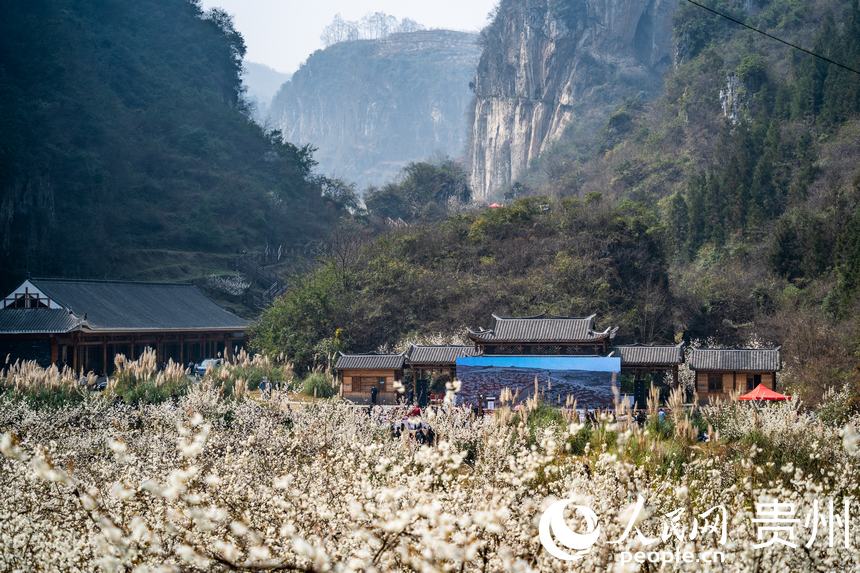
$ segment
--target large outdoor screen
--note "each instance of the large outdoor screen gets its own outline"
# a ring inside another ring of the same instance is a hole
[[[456,358],[456,374],[462,385],[457,401],[461,404],[486,406],[488,400],[494,400],[497,405],[502,390],[507,387],[516,395],[517,403],[532,396],[537,388],[542,400],[553,405],[564,405],[569,395],[576,399],[578,408],[609,408],[613,406],[613,387],[621,366],[619,357],[493,355],[489,356],[465,357]]]

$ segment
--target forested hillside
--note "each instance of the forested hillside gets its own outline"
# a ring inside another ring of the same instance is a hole
[[[647,220],[634,206],[626,209],[572,199],[550,205],[539,199],[525,199],[510,207],[457,215],[437,224],[426,224],[399,230],[362,244],[362,229],[340,229],[331,258],[266,311],[256,333],[260,347],[285,350],[303,367],[331,345],[358,350],[371,350],[383,344],[393,344],[408,335],[457,335],[467,327],[490,326],[491,313],[533,314],[545,311],[560,314],[586,315],[598,312],[599,326],[621,325],[628,339],[672,340],[676,312],[666,292],[669,276],[659,237],[649,235]]]
[[[829,385],[858,381],[860,256],[860,77],[749,31],[684,2],[674,16],[675,62],[660,96],[651,103],[631,99],[614,112],[592,146],[570,135],[541,156],[527,175],[507,190],[508,207],[457,215],[440,225],[422,224],[396,231],[344,257],[334,257],[269,310],[258,327],[260,347],[287,347],[294,355],[311,361],[315,345],[367,350],[421,333],[457,334],[464,326],[487,326],[490,313],[527,314],[546,311],[576,315],[598,313],[599,326],[620,325],[623,340],[646,342],[713,337],[716,344],[783,344],[784,382],[813,400]],[[715,6],[776,34],[860,69],[860,9],[857,2],[773,0],[757,2],[720,1]]]
[[[191,278],[232,268],[235,252],[302,243],[320,237],[337,212],[321,196],[320,185],[310,176],[311,154],[266,135],[249,119],[242,99],[240,73],[245,44],[223,12],[203,13],[196,3],[185,0],[98,1],[38,0],[30,2],[3,2],[0,23],[0,264],[0,286],[6,287],[25,274],[126,278]]]
[[[667,234],[667,246],[679,266],[730,256],[734,250],[754,251],[756,264],[800,288],[819,278],[833,279],[835,287],[827,302],[832,312],[842,311],[856,291],[856,270],[857,202],[860,197],[860,76],[744,29],[683,1],[675,17],[676,68],[667,76],[663,97],[647,106],[632,101],[618,109],[608,123],[601,141],[593,149],[576,149],[586,159],[570,160],[577,142],[569,140],[544,156],[518,190],[563,196],[596,193],[613,199],[624,198],[644,202],[662,201],[659,213]],[[860,67],[860,9],[857,2],[820,1],[812,5],[782,0],[753,3],[718,1],[717,8],[856,68]]]

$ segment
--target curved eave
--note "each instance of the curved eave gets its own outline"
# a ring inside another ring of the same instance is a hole
[[[249,327],[245,326],[240,326],[226,327],[222,326],[216,327],[184,327],[162,328],[140,328],[126,327],[104,328],[89,326],[81,328],[80,331],[88,334],[129,333],[147,333],[170,332],[243,332]]]
[[[74,330],[7,330],[0,332],[0,336],[13,335],[55,335],[68,334],[76,331]]]
[[[614,339],[614,332],[612,333],[603,333],[599,336],[587,339],[550,339],[532,340],[510,339],[488,338],[473,337],[471,334],[468,335],[470,339],[477,341],[475,342],[515,344],[588,344]]]
[[[738,368],[732,369],[718,368],[696,367],[690,365],[690,369],[699,372],[712,372],[727,373],[734,372],[757,373],[777,372],[781,370],[781,365],[775,369],[767,368],[763,369],[745,368]]]

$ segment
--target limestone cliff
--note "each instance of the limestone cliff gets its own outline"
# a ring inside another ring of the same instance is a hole
[[[493,21],[482,34],[483,51],[476,74],[474,107],[468,157],[473,190],[476,198],[485,198],[511,184],[547,146],[558,139],[570,124],[577,121],[601,123],[611,111],[627,97],[653,94],[659,89],[662,72],[671,64],[672,44],[672,17],[677,0],[502,0]]]
[[[269,109],[272,99],[283,83],[290,79],[291,74],[282,72],[265,65],[245,60],[243,67],[243,84],[246,89],[245,98],[252,107],[252,118],[264,127],[268,117]]]
[[[286,140],[298,144],[309,143],[318,148],[319,172],[358,183],[360,187],[388,182],[409,162],[428,158],[435,154],[463,157],[469,128],[467,118],[471,97],[469,88],[481,51],[476,34],[438,30],[394,34],[382,39],[341,42],[314,53],[281,89],[272,101],[269,124],[281,130]]]

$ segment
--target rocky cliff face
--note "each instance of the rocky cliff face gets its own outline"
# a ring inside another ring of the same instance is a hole
[[[285,139],[296,144],[310,143],[319,149],[315,155],[322,173],[358,183],[360,187],[388,182],[410,161],[425,159],[436,153],[459,157],[464,155],[469,127],[466,119],[471,99],[469,84],[480,56],[480,48],[475,34],[438,30],[395,34],[383,39],[342,42],[313,54],[274,97],[268,123],[282,131]]]
[[[263,126],[268,118],[270,103],[282,84],[290,79],[290,74],[281,72],[262,64],[246,61],[243,66],[243,84],[246,89],[245,97],[252,106],[252,118]]]
[[[468,157],[474,196],[484,199],[511,184],[547,146],[558,139],[571,123],[579,121],[600,124],[626,97],[653,94],[659,88],[662,72],[671,64],[672,44],[672,17],[677,0],[502,0],[494,20],[482,34],[484,49],[477,69],[473,115]]]

